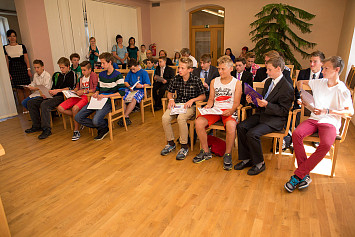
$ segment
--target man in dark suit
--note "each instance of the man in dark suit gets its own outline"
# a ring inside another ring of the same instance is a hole
[[[268,76],[266,67],[262,67],[258,69],[254,78],[254,82],[261,82],[265,80]],[[265,64],[271,58],[276,57],[280,57],[279,53],[277,51],[273,50],[272,50],[264,54]],[[287,81],[290,83],[293,88],[293,82],[291,78],[290,71],[288,70],[283,70],[282,72]]]
[[[241,57],[237,57],[239,58],[235,59],[235,65],[236,69],[231,72],[231,75],[242,82],[242,91],[243,93],[241,97],[240,104],[244,106],[247,104],[246,101],[246,96],[244,93],[244,83],[246,83],[253,87],[253,75],[251,72],[247,71],[245,71],[246,63],[246,59]]]
[[[237,125],[238,143],[238,152],[241,162],[233,167],[237,170],[241,170],[247,167],[253,167],[247,171],[247,175],[256,175],[265,170],[265,165],[262,150],[260,138],[262,135],[283,129],[288,117],[289,110],[294,99],[293,87],[286,79],[282,73],[285,64],[283,59],[280,57],[274,57],[269,59],[266,63],[267,72],[270,78],[266,80],[263,92],[262,91],[263,100],[257,99],[258,105],[259,106],[256,113]],[[247,102],[251,103],[252,101],[249,95],[246,98]]]
[[[167,89],[171,80],[173,79],[175,74],[173,69],[170,67],[166,65],[166,62],[167,58],[163,56],[159,58],[159,66],[156,68],[154,76],[153,92],[153,96],[155,103],[155,107],[153,109],[158,110],[162,109],[162,104],[161,100],[165,94],[165,92]]]
[[[208,54],[203,54],[200,59],[200,65],[199,67],[194,69],[192,73],[193,75],[198,77],[201,78],[205,78],[204,84],[203,84],[206,89],[206,98],[208,101],[209,92],[209,88],[211,81],[215,78],[219,76],[218,69],[215,67],[211,65],[211,56]]]

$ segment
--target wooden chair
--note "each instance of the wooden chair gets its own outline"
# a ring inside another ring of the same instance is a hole
[[[120,72],[123,76],[126,76],[130,70],[128,69],[115,69],[115,70]],[[104,69],[94,69],[94,71],[98,76],[100,72],[104,71]]]
[[[265,81],[263,82],[253,82],[253,89],[259,93],[259,94],[263,94],[262,93],[264,87]],[[247,112],[246,111],[250,109],[253,109],[253,112],[256,110],[250,106],[245,106],[241,108],[241,121],[242,121],[246,119]]]
[[[178,66],[168,66],[174,69],[175,73],[174,75],[177,75],[178,73]]]
[[[140,107],[142,123],[144,123],[144,108],[148,106],[151,106],[153,116],[155,117],[154,107],[153,90],[153,86],[146,86],[148,87],[144,87],[144,97],[141,101],[140,103]]]
[[[124,126],[126,131],[128,131],[124,113],[124,102],[123,97],[119,95],[120,96],[110,97],[111,100],[112,110],[107,116],[108,118],[108,124],[110,136],[111,141],[113,141],[113,126],[115,121],[121,118],[123,118],[123,120]]]
[[[300,70],[296,70],[295,77],[292,78],[293,84],[294,89],[296,86],[297,80]]]
[[[351,117],[345,117],[347,118],[342,118],[342,125],[340,130],[340,134],[336,136],[336,138],[329,152],[331,160],[332,165],[330,177],[333,177],[334,175],[338,152],[340,144],[341,143],[345,140],[350,122],[351,121]],[[294,110],[293,113],[292,131],[296,130],[295,129],[295,125],[296,117],[298,113],[301,113],[300,120],[301,123],[309,117],[305,116],[304,115],[305,106],[302,104],[301,109]],[[318,134],[319,133],[315,133],[311,135],[304,138],[304,141],[311,142],[320,142],[320,140]],[[303,85],[303,89],[306,90],[310,90],[310,87],[306,85]],[[295,154],[294,152],[293,156],[295,160],[296,159]],[[354,102],[354,96],[353,99],[353,104]]]
[[[354,97],[355,95],[354,86],[355,88],[355,67],[353,66],[351,66],[351,68],[348,74],[348,76],[346,80],[346,84],[349,90],[351,91],[352,97]]]
[[[148,72],[150,79],[151,84],[153,87],[154,77],[154,70],[145,70]]]
[[[284,65],[287,66],[289,69],[290,67],[290,77],[293,78],[294,65]],[[296,78],[297,78],[297,77],[296,76]]]

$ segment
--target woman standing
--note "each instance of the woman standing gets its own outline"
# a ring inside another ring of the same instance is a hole
[[[9,44],[4,46],[3,46],[9,72],[11,81],[12,87],[16,89],[17,94],[19,102],[20,103],[29,95],[29,91],[24,89],[21,85],[27,85],[31,83],[30,77],[32,77],[29,60],[26,48],[23,44],[17,44],[17,35],[15,31],[11,29],[7,31],[7,36]],[[25,108],[24,111],[28,111]]]
[[[135,39],[134,37],[130,37],[129,40],[129,46],[127,48],[128,54],[128,58],[129,60],[133,58],[133,60],[134,58],[137,62],[139,58],[139,51],[138,47],[135,46]]]
[[[96,39],[94,37],[90,37],[89,41],[90,43],[89,49],[87,57],[90,62],[92,70],[93,68],[94,70],[94,65],[98,60],[99,55],[99,51],[96,45]]]
[[[126,69],[126,65],[128,56],[128,52],[126,47],[122,45],[123,41],[123,37],[121,35],[117,35],[116,38],[116,43],[118,44],[113,45],[112,50],[113,57],[117,60],[117,64],[122,66],[122,69]]]

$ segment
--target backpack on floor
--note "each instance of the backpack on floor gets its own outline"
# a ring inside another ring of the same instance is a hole
[[[226,142],[223,140],[214,136],[208,135],[207,139],[208,143],[208,145],[210,148],[212,153],[216,155],[221,157],[225,154],[226,148]]]

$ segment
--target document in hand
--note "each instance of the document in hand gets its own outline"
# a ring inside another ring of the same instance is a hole
[[[49,94],[49,91],[45,86],[41,85],[37,85],[36,88],[38,88],[41,94],[42,95],[43,95],[47,98],[53,98],[52,95]]]
[[[312,95],[306,91],[302,89],[300,91],[301,95],[302,103],[304,103],[305,107],[312,112],[313,112],[315,104],[315,103],[314,99]]]
[[[129,103],[133,100],[134,96],[138,91],[134,91],[132,92],[131,92],[126,96],[125,101],[127,103]]]
[[[62,91],[66,98],[69,98],[74,97],[81,98],[73,91],[68,90],[64,90]]]
[[[106,102],[107,102],[108,98],[102,98],[101,100],[97,100],[97,98],[91,97],[89,104],[87,108],[88,109],[93,109],[97,110],[98,109],[102,109]]]
[[[187,111],[186,107],[185,109],[184,106],[186,104],[182,103],[177,103],[173,109],[171,109],[170,115],[185,114]]]
[[[223,111],[220,109],[218,108],[214,108],[214,107],[212,108],[198,108],[199,111],[201,115],[222,115]]]
[[[264,98],[248,84],[246,83],[244,83],[244,92],[245,94],[250,96],[254,104],[254,105],[258,106],[257,100],[255,99],[259,98],[261,100]]]

